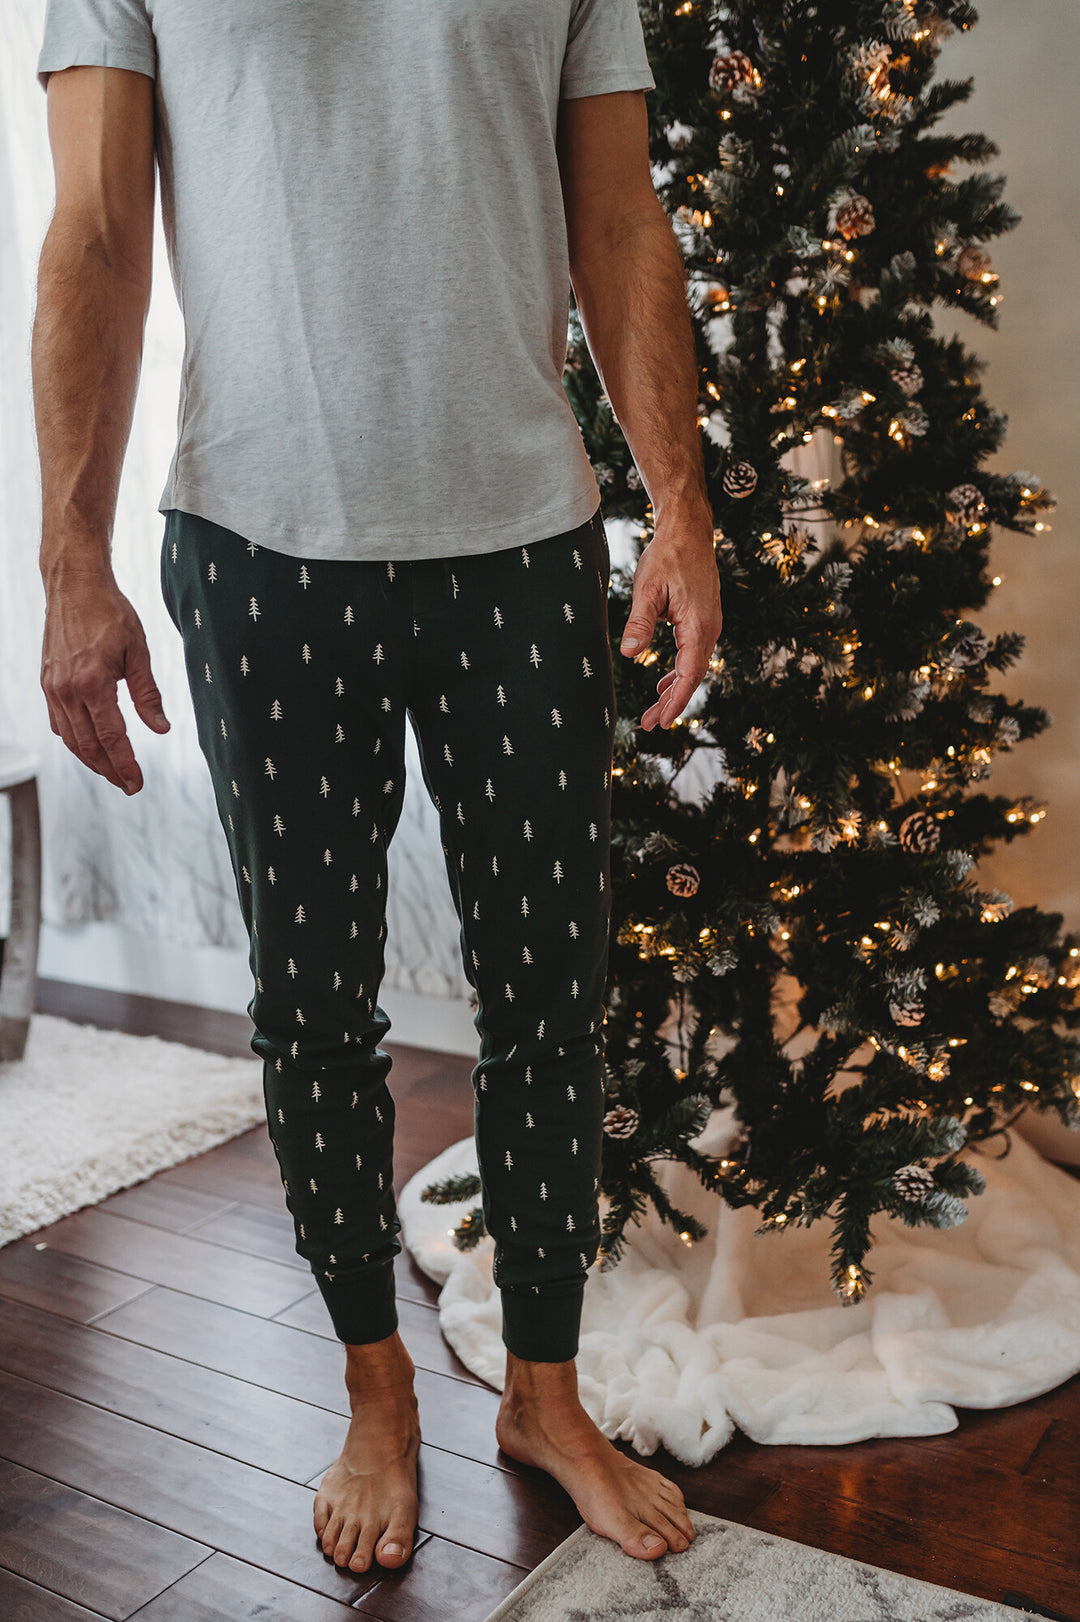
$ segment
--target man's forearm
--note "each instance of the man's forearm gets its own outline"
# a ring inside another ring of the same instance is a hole
[[[150,286],[102,242],[54,219],[42,246],[31,348],[31,370],[42,489],[42,537],[39,563],[46,587],[62,577],[111,573],[111,541],[122,465],[134,412]]]
[[[611,405],[640,472],[657,516],[663,508],[708,508],[698,416],[698,370],[693,331],[687,302],[684,261],[666,213],[658,206],[628,225],[623,235],[596,246],[572,265],[571,279],[586,338]]]

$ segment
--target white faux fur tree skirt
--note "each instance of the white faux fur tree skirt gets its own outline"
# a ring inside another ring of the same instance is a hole
[[[690,1247],[650,1212],[640,1226],[628,1228],[626,1251],[611,1272],[591,1271],[586,1285],[577,1368],[581,1402],[607,1437],[627,1439],[644,1456],[662,1445],[689,1466],[706,1462],[730,1440],[737,1426],[758,1443],[841,1444],[872,1437],[932,1435],[957,1427],[955,1408],[1002,1408],[1052,1389],[1080,1370],[1080,1184],[1013,1132],[1011,1152],[999,1160],[1000,1138],[982,1154],[965,1151],[987,1180],[983,1194],[968,1198],[968,1219],[953,1229],[912,1228],[881,1215],[871,1223],[875,1244],[865,1260],[874,1280],[861,1302],[844,1307],[829,1283],[830,1222],[757,1236],[760,1214],[754,1208],[729,1209],[682,1166],[664,1162],[659,1177],[676,1206],[697,1216],[710,1232]],[[470,1137],[450,1146],[409,1181],[398,1199],[403,1241],[423,1271],[440,1283],[440,1323],[447,1341],[471,1372],[501,1390],[505,1371],[500,1299],[492,1281],[492,1239],[486,1236],[473,1252],[458,1252],[447,1233],[478,1200],[443,1207],[421,1202],[421,1191],[436,1180],[478,1168]],[[733,1136],[730,1110],[717,1110],[697,1142],[705,1153],[722,1154]]]

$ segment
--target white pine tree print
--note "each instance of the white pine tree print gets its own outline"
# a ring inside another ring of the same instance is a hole
[[[254,541],[249,541],[246,548],[253,558],[255,554],[259,549],[257,545]]]
[[[540,1182],[540,1198],[546,1201],[548,1197],[546,1182]]]
[[[454,765],[453,756],[448,743],[444,742],[443,751],[443,757],[447,764]]]
[[[270,719],[279,720],[283,718],[283,710],[279,699],[275,698],[272,702],[270,709]]]
[[[311,650],[309,644],[305,643],[302,645],[301,655],[303,662],[307,663],[311,662],[312,656]]]
[[[571,1214],[568,1213],[566,1221],[567,1231],[570,1232],[574,1231],[575,1225]]]
[[[563,879],[564,875],[560,860],[556,859],[553,869],[553,877],[557,883],[561,883]]]
[[[344,685],[339,675],[335,680],[335,696],[339,697],[344,695]]]
[[[359,815],[361,810],[359,798],[355,797],[353,802],[352,813],[354,817]]]
[[[337,743],[341,743],[345,741],[345,736],[344,731],[340,723],[336,724],[335,741]]]
[[[240,668],[241,674],[245,676],[250,673],[250,665],[248,660],[246,654],[242,654],[240,662]]]
[[[579,1151],[579,1144],[576,1136],[572,1141],[571,1150],[572,1154],[576,1155]]]
[[[220,729],[223,738],[227,740],[228,735],[224,719],[223,716],[220,720]]]
[[[525,1070],[525,1080],[527,1085],[532,1085],[532,1069],[531,1064],[527,1064]]]
[[[495,792],[490,776],[486,781],[485,794],[490,803],[495,797]]]
[[[542,661],[537,647],[534,642],[530,648],[529,661],[536,669]]]
[[[174,541],[172,545],[171,554],[172,552],[172,562],[175,563],[177,559],[177,543]]]
[[[259,616],[261,612],[258,606],[256,597],[252,596],[250,599],[248,612],[249,616],[256,620]]]
[[[316,1149],[321,1152],[325,1150],[325,1140],[321,1131],[317,1131],[315,1135],[314,1142]]]
[[[568,931],[572,939],[576,939],[579,937],[580,931],[579,927],[574,920],[570,920],[568,924]]]
[[[459,800],[457,807],[457,813],[456,813],[459,824],[464,825],[466,819],[463,810],[462,804]]]
[[[506,706],[507,700],[504,687],[500,683],[497,688],[497,702],[502,706]]]
[[[522,895],[520,910],[522,916],[526,917],[530,915],[530,910],[527,896]]]
[[[582,554],[577,548],[574,548],[572,554],[575,567],[581,569],[583,565]]]
[[[335,1210],[334,1221],[335,1225],[340,1225],[344,1224],[344,1217],[343,1210],[339,1207]]]
[[[313,1082],[311,1096],[313,1101],[318,1102],[321,1098],[322,1092],[317,1078],[313,1078]]]
[[[504,624],[504,618],[501,609],[495,604],[493,611],[494,622],[497,628],[503,628]]]
[[[528,945],[526,943],[523,947],[522,962],[530,966],[534,961]]]
[[[544,1036],[546,1021],[542,1018],[537,1028],[537,1039],[542,1040]]]
[[[542,1246],[538,1248],[538,1258],[544,1258],[547,1254]]]
[[[197,606],[194,611],[194,616],[196,628],[201,628],[201,612]]]
[[[509,983],[506,983],[505,990],[505,995],[506,999],[512,1002],[515,1000],[514,993]]]
[[[385,662],[385,655],[383,645],[381,643],[377,643],[372,655],[373,661],[377,663]]]
[[[505,1167],[508,1171],[513,1169],[513,1160],[511,1152],[508,1148],[505,1152]]]
[[[532,1128],[536,1125],[530,1112],[526,1111],[525,1122],[527,1128]]]
[[[598,831],[597,824],[593,821],[589,823],[589,838],[591,842],[595,842],[598,837]]]
[[[249,874],[246,865],[242,864],[242,874],[245,882],[249,884],[252,882]]]
[[[357,876],[354,872],[351,876],[348,888],[351,892],[355,892],[358,888],[358,880]]]
[[[274,763],[270,757],[266,757],[265,761],[264,774],[273,780],[277,775],[277,769]]]
[[[441,694],[439,700],[438,707],[441,713],[450,713],[449,703],[445,694]]]
[[[383,1121],[383,1117],[379,1107],[376,1103],[375,1108],[375,1114],[377,1121],[381,1124]]]
[[[591,677],[593,673],[592,668],[587,656],[582,656],[582,673],[586,678]]]
[[[576,1091],[571,1083],[567,1088],[567,1097],[568,1101],[573,1102],[576,1100]]]
[[[288,958],[287,969],[287,973],[292,977],[296,977],[298,974],[298,970],[294,960],[291,956]]]
[[[330,851],[327,847],[324,851],[323,859],[324,865],[331,865],[333,859]]]
[[[512,1231],[517,1232],[517,1225],[515,1217],[512,1214],[510,1218],[511,1227]]]
[[[299,1052],[299,1043],[295,1041],[291,1044],[290,1055],[293,1059],[297,1059]]]
[[[565,770],[561,769],[558,775],[557,783],[560,789],[565,790],[569,784]]]
[[[294,915],[294,922],[298,923],[302,923],[306,922],[306,913],[302,903],[297,908],[296,912]]]
[[[306,565],[302,563],[298,579],[300,584],[306,589],[311,584],[311,578]]]
[[[530,567],[530,557],[527,546],[523,546],[521,549],[521,558],[526,568]]]
[[[209,664],[204,663],[205,681],[208,683],[212,683],[212,677]]]
[[[383,1231],[387,1231],[388,1225],[384,1215],[380,1214],[379,1220],[380,1224],[380,1229]]]
[[[309,1178],[309,1187],[311,1192],[315,1193],[318,1191],[316,1182],[314,1178]]]
[[[527,818],[525,821],[523,829],[523,837],[530,842],[534,837],[531,824],[531,820]]]
[[[345,624],[350,625],[354,622],[354,613],[351,605],[346,605],[343,616],[344,622]]]
[[[278,1124],[285,1125],[283,1110],[279,1107],[277,1111]]]
[[[555,728],[561,728],[563,724],[561,714],[558,708],[553,708],[551,712],[552,723]]]
[[[215,583],[217,579],[217,572],[215,563],[211,560],[208,565],[207,575],[208,579],[211,583]]]
[[[575,617],[571,605],[568,603],[564,603],[563,608],[563,612],[564,618],[567,623],[573,623]]]
[[[460,656],[460,661],[463,669],[467,669],[471,668],[469,659],[465,650],[462,650]]]
[[[320,786],[319,793],[325,798],[330,793],[330,786],[327,777],[321,774],[320,781]]]
[[[356,1165],[356,1169],[358,1170],[362,1169],[362,1164],[363,1164],[361,1155],[357,1153],[355,1156]]]
[[[231,780],[231,785],[234,797],[239,798],[240,791],[235,780]]]
[[[579,1253],[579,1260],[583,1269],[587,1269],[588,1263],[584,1253]]]
[[[579,997],[579,983],[576,978],[572,981],[571,988],[571,994],[575,1000]]]

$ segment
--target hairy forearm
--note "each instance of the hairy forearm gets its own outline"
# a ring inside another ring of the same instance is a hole
[[[42,534],[39,564],[46,587],[65,577],[111,572],[111,542],[120,477],[134,412],[150,289],[149,280],[131,271],[121,253],[110,253],[108,244],[54,218],[41,249],[36,308],[31,341],[31,371],[42,490]]]
[[[675,234],[660,204],[629,222],[620,236],[591,247],[587,256],[579,256],[570,269],[573,290],[588,345],[615,415],[624,434],[657,516],[664,507],[709,507],[698,424],[698,369],[692,325],[686,299],[685,267]]]

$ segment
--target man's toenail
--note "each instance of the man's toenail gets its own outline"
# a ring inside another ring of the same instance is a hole
[[[654,1549],[661,1546],[664,1540],[657,1535],[651,1535],[644,1538],[643,1544],[646,1549]]]
[[[401,1555],[402,1551],[401,1545],[395,1542],[392,1542],[385,1545],[382,1552],[384,1556],[397,1557]]]

